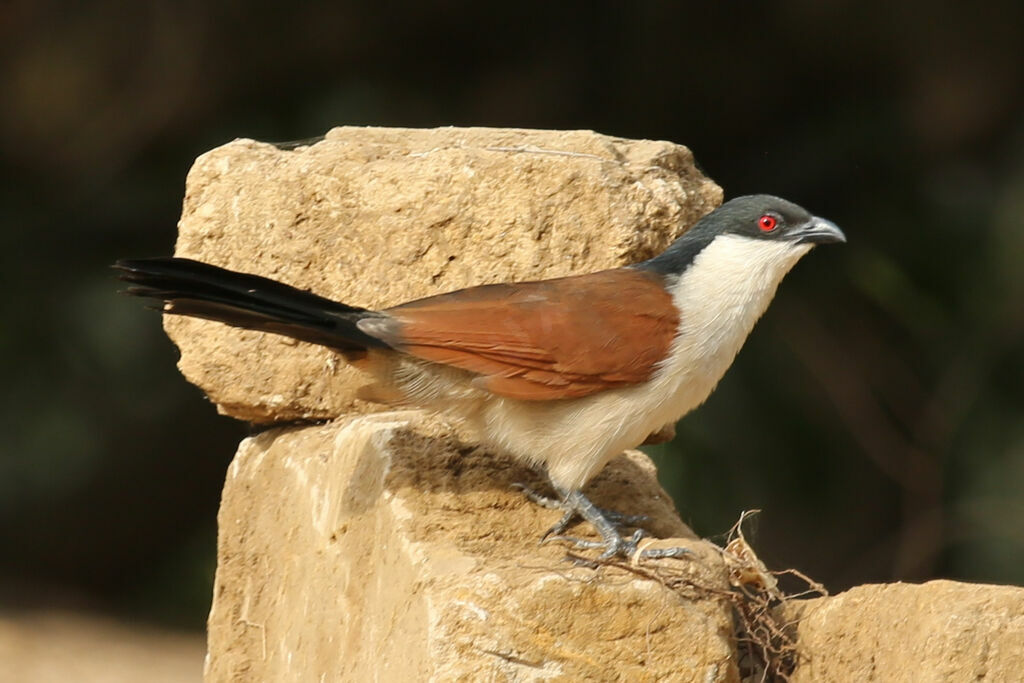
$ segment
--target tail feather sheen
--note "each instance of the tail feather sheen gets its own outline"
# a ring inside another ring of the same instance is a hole
[[[132,285],[125,290],[126,294],[164,301],[166,305],[163,312],[217,321],[236,327],[284,335],[300,340],[347,351],[387,346],[381,341],[361,331],[356,324],[362,318],[378,316],[375,312],[337,302],[263,277],[233,271],[188,259],[178,258],[119,260],[114,267],[121,272],[119,278]]]

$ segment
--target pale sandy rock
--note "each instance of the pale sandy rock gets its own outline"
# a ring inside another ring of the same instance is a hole
[[[14,683],[162,683],[194,683],[202,677],[205,644],[201,635],[180,633],[118,621],[108,618],[61,611],[10,612],[0,614],[0,681]]]
[[[1018,681],[1024,677],[1024,587],[967,584],[949,581],[933,581],[921,585],[897,584],[859,586],[836,596],[793,604],[789,617],[800,617],[797,629],[801,659],[793,677],[793,682],[828,681],[905,681],[909,682]]]
[[[667,142],[625,140],[585,131],[549,131],[471,128],[403,129],[343,127],[331,130],[321,142],[288,150],[250,140],[237,140],[200,156],[189,173],[176,254],[267,276],[355,305],[376,308],[481,283],[537,279],[593,271],[639,261],[663,250],[671,241],[722,201],[721,189],[698,172],[688,148]],[[183,353],[178,367],[228,415],[259,422],[332,417],[354,410],[354,391],[364,380],[331,351],[271,335],[236,330],[205,321],[168,317],[165,328]]]
[[[448,428],[411,411],[345,418],[327,425],[272,430],[244,441],[229,470],[219,517],[218,566],[214,602],[209,621],[208,681],[607,681],[737,681],[730,606],[708,591],[727,588],[720,555],[681,524],[666,493],[657,484],[651,462],[635,451],[616,459],[588,490],[597,504],[652,516],[651,531],[692,549],[693,557],[655,562],[710,590],[684,594],[620,568],[585,569],[566,562],[564,546],[536,542],[560,514],[529,503],[510,485],[519,481],[542,487],[535,473],[459,441]]]

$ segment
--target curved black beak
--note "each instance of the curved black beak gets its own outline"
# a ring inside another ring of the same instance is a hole
[[[844,234],[836,224],[826,219],[818,217],[813,217],[793,232],[792,236],[799,243],[825,244],[830,243],[845,243],[846,239]]]

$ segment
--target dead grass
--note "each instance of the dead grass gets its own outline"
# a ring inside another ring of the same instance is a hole
[[[745,511],[727,535],[724,546],[714,546],[720,554],[728,571],[728,587],[705,585],[677,563],[664,562],[634,562],[618,559],[610,560],[601,564],[618,567],[661,583],[671,590],[690,599],[710,598],[726,601],[734,610],[735,635],[741,680],[751,683],[765,683],[789,680],[800,656],[796,640],[796,622],[785,620],[783,606],[790,601],[829,595],[824,586],[795,569],[772,571],[767,569],[745,537],[743,524],[760,511]],[[779,587],[779,577],[790,576],[806,588],[800,591],[787,593]],[[570,558],[581,564],[595,565],[594,560],[570,554]]]

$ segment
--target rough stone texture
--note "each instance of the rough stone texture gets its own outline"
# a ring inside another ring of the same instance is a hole
[[[228,472],[219,519],[219,554],[214,603],[209,622],[208,681],[427,681],[528,680],[737,681],[729,606],[718,599],[686,597],[621,568],[587,569],[565,562],[565,549],[557,544],[538,545],[539,536],[560,514],[528,502],[510,485],[520,480],[541,487],[535,475],[513,463],[462,443],[448,428],[410,411],[346,418],[328,425],[275,429],[245,440]],[[661,561],[701,585],[724,590],[727,581],[720,556],[681,524],[665,492],[657,485],[652,463],[637,452],[615,459],[588,491],[599,505],[651,515],[650,530],[694,550],[693,558]]]
[[[59,611],[27,612],[8,611],[0,615],[0,681],[7,683],[169,683],[194,683],[201,678],[204,656],[204,643],[201,635],[171,632],[95,616]]]
[[[641,260],[661,251],[677,236],[722,201],[721,189],[698,172],[688,148],[667,142],[625,140],[582,131],[439,128],[430,130],[344,127],[331,130],[321,142],[288,150],[250,140],[237,140],[199,156],[188,176],[176,254],[263,275],[356,305],[377,308],[436,293],[488,282],[539,279],[596,270]],[[222,412],[251,421],[330,418],[354,410],[353,394],[363,379],[329,350],[270,335],[237,330],[205,321],[168,317],[165,328],[181,350],[180,371],[209,395]]]
[[[797,630],[801,660],[792,678],[794,682],[825,681],[1020,681],[1024,671],[1024,587],[965,584],[949,581],[933,581],[921,585],[897,584],[859,586],[836,596],[792,604],[788,619],[799,619]]]

